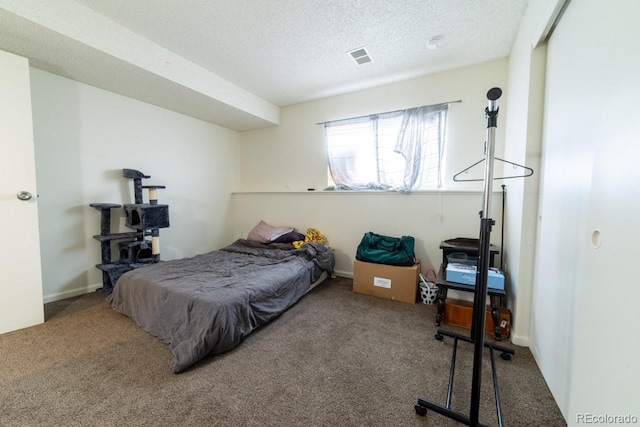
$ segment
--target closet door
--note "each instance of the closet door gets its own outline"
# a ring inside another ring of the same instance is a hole
[[[618,0],[611,2],[582,0],[570,2],[548,44],[545,128],[545,152],[541,224],[539,232],[537,298],[534,302],[538,327],[550,333],[538,335],[542,345],[547,347],[546,351],[560,349],[550,361],[555,363],[556,372],[547,379],[569,425],[585,423],[585,416],[623,416],[629,414],[640,417],[638,410],[640,374],[640,341],[637,329],[640,324],[640,289],[637,271],[640,236],[640,168],[638,164],[640,157],[640,62],[638,54],[640,3],[636,0]],[[612,423],[605,418],[597,418],[602,425]]]
[[[37,200],[29,71],[28,61],[24,58],[0,51],[0,251],[0,334],[42,323],[44,319]]]
[[[582,118],[579,133],[582,137],[593,141],[593,165],[591,171],[591,187],[585,233],[581,243],[585,246],[580,289],[576,295],[575,331],[573,345],[570,415],[577,423],[583,413],[618,415],[632,414],[636,420],[640,417],[638,384],[640,380],[640,336],[637,329],[640,324],[640,280],[637,275],[638,247],[640,240],[640,113],[640,57],[638,53],[640,5],[639,0],[618,0],[614,2],[586,1],[571,1],[565,18],[569,29],[578,32],[583,57],[588,59],[587,66],[573,79],[583,81],[582,90],[591,94],[590,103],[576,107],[575,114]]]

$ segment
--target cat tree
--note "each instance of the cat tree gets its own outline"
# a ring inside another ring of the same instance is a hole
[[[160,261],[159,229],[169,227],[169,205],[158,204],[157,190],[166,186],[151,185],[143,186],[141,180],[151,178],[138,170],[128,169],[123,169],[123,178],[133,179],[134,197],[135,204],[124,204],[125,218],[125,226],[135,231],[111,233],[111,216],[112,210],[121,208],[121,204],[105,203],[93,203],[89,206],[101,211],[101,234],[93,237],[101,243],[101,263],[95,266],[102,271],[103,286],[100,290],[104,295],[109,295],[118,279],[125,272]],[[114,260],[112,256],[112,246],[113,242],[117,242],[118,252],[118,258]],[[143,203],[143,188],[148,190],[149,203]]]

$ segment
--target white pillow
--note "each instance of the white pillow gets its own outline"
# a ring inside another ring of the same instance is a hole
[[[295,229],[291,227],[284,227],[280,226],[276,227],[272,226],[261,220],[249,233],[247,239],[251,241],[256,241],[262,243],[269,243],[285,234],[292,232]]]

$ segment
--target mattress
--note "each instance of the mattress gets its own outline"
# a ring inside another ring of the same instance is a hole
[[[205,357],[226,352],[234,348],[257,327],[266,323],[283,312],[332,272],[335,264],[333,253],[330,248],[319,242],[310,242],[297,249],[285,244],[266,244],[240,239],[227,247],[194,257],[167,261],[143,267],[123,274],[117,282],[107,300],[115,310],[133,319],[141,328],[162,340],[168,345],[173,355],[169,365],[173,373],[180,373]]]

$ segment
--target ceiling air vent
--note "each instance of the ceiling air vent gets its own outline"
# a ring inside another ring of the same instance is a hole
[[[360,48],[349,52],[349,54],[358,65],[362,65],[371,62],[372,60],[365,48]]]

